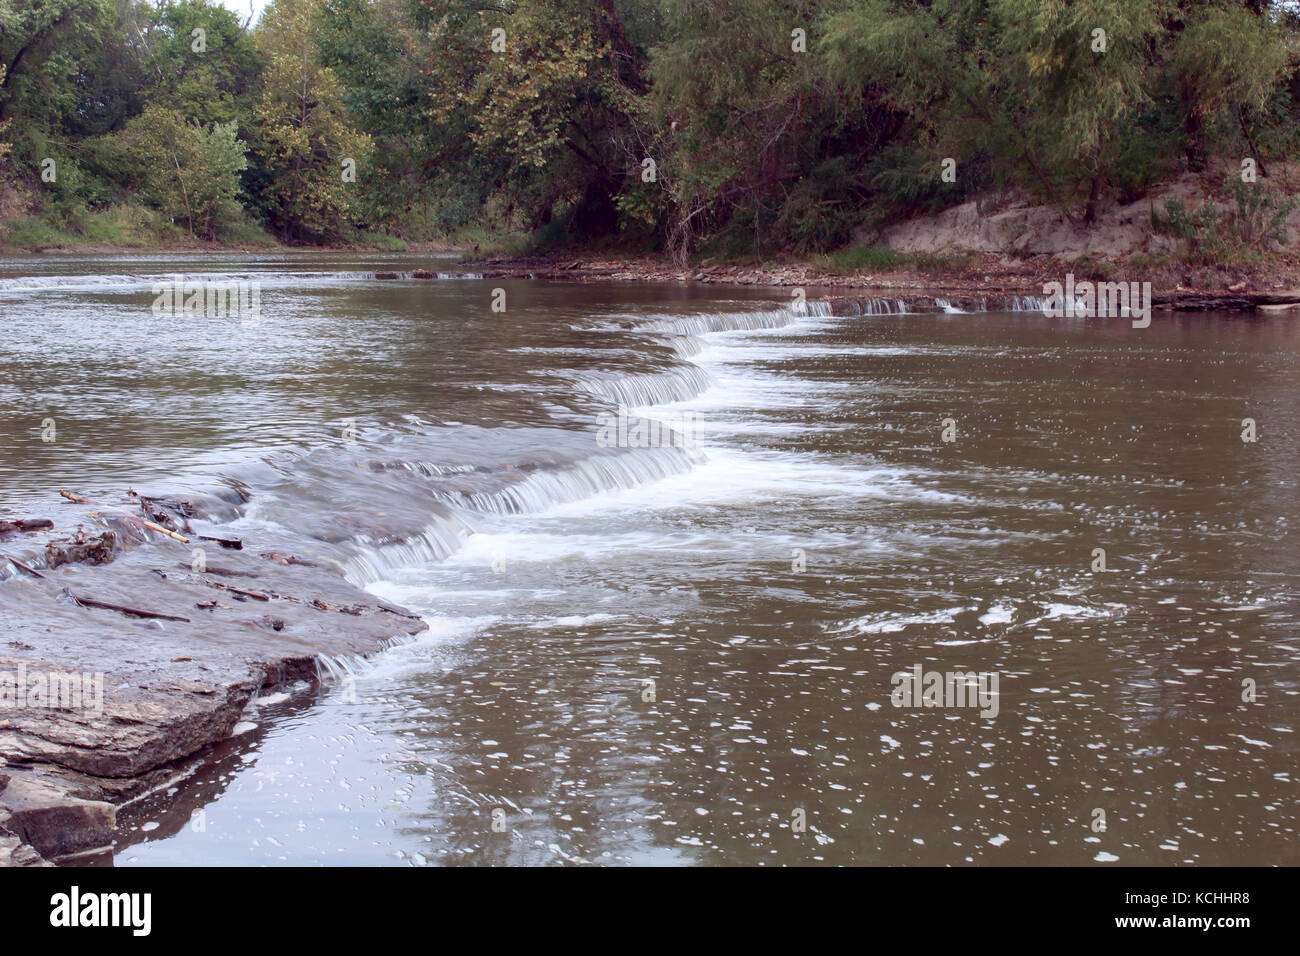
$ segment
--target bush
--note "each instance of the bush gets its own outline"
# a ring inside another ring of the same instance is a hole
[[[1164,218],[1153,212],[1153,229],[1183,239],[1187,244],[1186,260],[1194,264],[1207,265],[1256,263],[1285,241],[1285,224],[1290,215],[1300,204],[1300,199],[1293,197],[1285,198],[1261,184],[1242,182],[1238,176],[1229,176],[1228,187],[1234,202],[1225,209],[1209,202],[1190,211],[1179,198],[1172,197],[1166,200]]]

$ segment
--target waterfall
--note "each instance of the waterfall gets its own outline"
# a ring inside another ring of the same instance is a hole
[[[910,299],[862,298],[847,297],[828,299],[827,304],[831,314],[839,316],[863,316],[897,314],[929,314],[940,313],[957,314],[991,312],[1018,312],[1041,311],[1045,297],[1013,295],[993,297],[957,297],[949,298],[921,296]]]

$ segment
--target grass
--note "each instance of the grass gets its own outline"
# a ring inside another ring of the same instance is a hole
[[[0,244],[22,250],[36,252],[49,249],[72,249],[101,246],[121,248],[151,248],[188,245],[195,241],[186,230],[154,210],[134,205],[115,205],[96,210],[50,206],[41,215],[0,223]],[[241,246],[274,247],[279,243],[260,226],[246,217],[222,224],[219,231],[219,242]]]
[[[366,246],[385,251],[403,252],[409,249],[407,242],[401,238],[378,232],[362,231],[359,237],[359,243]]]
[[[532,251],[532,236],[524,234],[492,232],[480,226],[462,228],[447,235],[447,243],[464,249],[463,259],[514,257],[524,255]]]
[[[1207,202],[1190,209],[1177,197],[1166,198],[1163,214],[1151,208],[1152,233],[1174,237],[1181,241],[1183,259],[1188,265],[1255,268],[1274,262],[1285,248],[1287,219],[1300,205],[1300,197],[1287,195],[1263,185],[1243,183],[1238,177],[1229,174],[1226,189],[1229,201],[1221,203]]]
[[[893,270],[909,264],[911,257],[885,246],[877,245],[857,245],[838,250],[828,256],[827,269],[841,274],[847,274],[863,270]]]
[[[70,248],[89,245],[106,245],[133,248],[148,246],[175,240],[182,232],[148,211],[131,207],[114,206],[101,210],[77,210],[60,215],[51,214],[9,222],[0,237],[4,244],[31,251],[54,248]]]
[[[221,241],[239,246],[275,247],[279,245],[276,239],[258,224],[250,220],[243,220],[223,225],[220,230]]]
[[[945,273],[960,272],[976,268],[980,261],[980,254],[970,250],[932,253],[919,253],[912,256],[912,264],[919,272],[928,273]]]
[[[923,273],[944,273],[959,272],[973,268],[979,263],[979,253],[967,251],[928,253],[905,253],[880,245],[857,245],[838,250],[830,254],[812,257],[812,262],[827,272],[844,275],[862,271],[892,271],[910,268]]]
[[[72,237],[39,218],[34,217],[29,219],[17,220],[10,223],[0,232],[0,241],[5,245],[29,251],[37,251],[48,248],[60,248],[70,244]]]
[[[1070,271],[1079,279],[1094,281],[1108,281],[1114,278],[1117,272],[1117,267],[1115,263],[1090,256],[1083,256],[1073,261],[1070,266]]]

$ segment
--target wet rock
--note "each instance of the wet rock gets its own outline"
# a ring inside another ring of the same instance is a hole
[[[43,859],[32,846],[24,842],[15,834],[5,828],[0,821],[0,867],[52,866],[53,864]]]
[[[380,603],[344,578],[337,550],[318,539],[250,534],[249,549],[223,550],[220,565],[200,574],[191,569],[191,546],[162,536],[129,533],[131,518],[76,502],[80,535],[44,528],[0,541],[0,652],[0,678],[15,687],[19,672],[63,689],[64,697],[14,707],[15,695],[0,695],[0,771],[9,782],[0,797],[0,865],[27,865],[44,859],[85,862],[111,839],[112,805],[144,789],[149,781],[229,737],[252,697],[282,683],[317,682],[317,660],[366,656],[426,627],[421,619]],[[69,700],[65,691],[73,677],[81,681],[82,699]],[[256,592],[221,583],[257,577]],[[11,570],[13,560],[42,567],[35,575]],[[141,620],[131,615],[133,608],[166,617]],[[18,777],[45,782],[15,789]],[[305,546],[314,560],[292,555]],[[267,612],[248,620],[252,606]]]
[[[20,533],[26,533],[53,528],[53,522],[49,519],[19,519],[11,521],[0,521],[0,539],[13,536]]]
[[[81,532],[72,538],[59,542],[50,541],[46,545],[44,566],[48,569],[53,569],[67,563],[86,562],[97,564],[106,563],[113,560],[114,554],[118,547],[118,539],[115,531],[105,531],[98,535],[88,536]]]
[[[9,772],[4,788],[0,793],[0,825],[45,860],[57,862],[62,858],[108,847],[112,842],[117,809],[111,803],[81,799],[73,794],[67,784],[42,778],[34,773]]]

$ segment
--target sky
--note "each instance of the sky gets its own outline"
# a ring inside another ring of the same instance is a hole
[[[241,23],[247,21],[250,13],[250,8],[255,14],[260,15],[261,10],[268,4],[270,0],[219,0],[220,4],[235,12],[239,17]],[[256,22],[256,16],[253,21]]]

